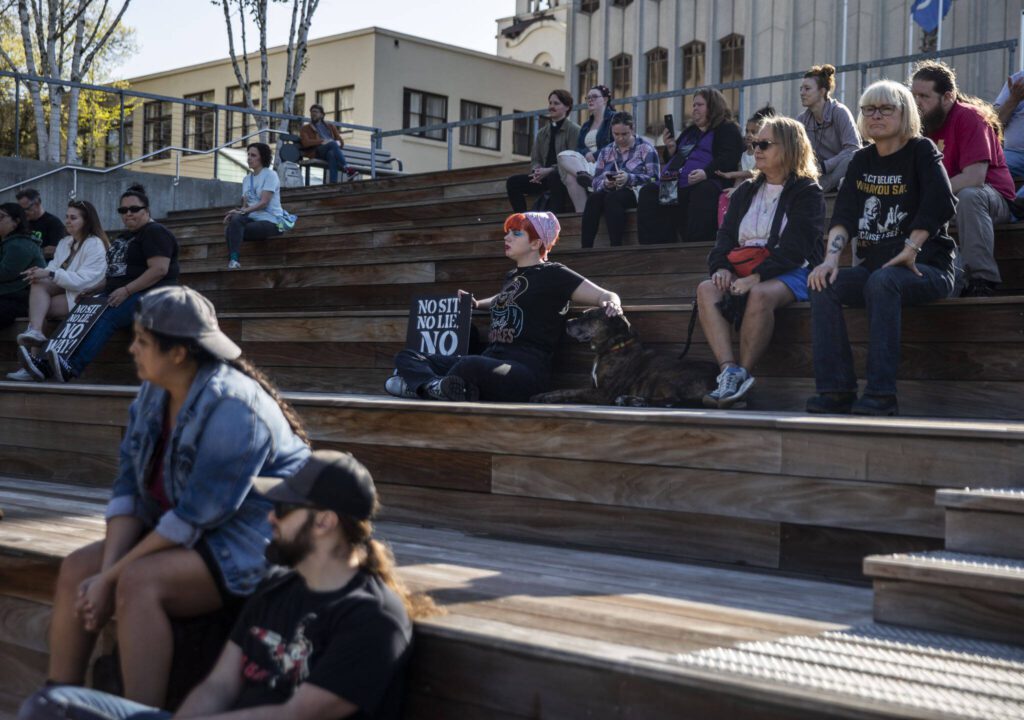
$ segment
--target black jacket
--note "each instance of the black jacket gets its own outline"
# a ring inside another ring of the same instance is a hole
[[[773,220],[767,244],[771,255],[751,272],[759,274],[762,281],[784,274],[807,264],[812,268],[822,262],[824,249],[825,204],[822,190],[815,180],[791,175],[785,182]],[[723,268],[733,270],[726,255],[738,245],[738,234],[740,223],[749,209],[755,194],[766,181],[762,174],[756,180],[749,180],[740,185],[732,195],[727,213],[717,234],[715,246],[708,256],[709,274]],[[783,218],[787,218],[786,228],[779,233]]]
[[[599,151],[612,141],[611,126],[610,120],[617,111],[611,108],[606,108],[596,138],[597,148],[594,152],[595,160]],[[579,130],[578,141],[576,149],[581,155],[586,156],[589,151],[585,142],[586,135],[590,132],[595,118],[592,114]]]

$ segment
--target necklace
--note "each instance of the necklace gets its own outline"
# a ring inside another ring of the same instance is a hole
[[[778,203],[781,192],[781,186],[778,193],[773,193],[771,198],[767,197],[769,185],[766,183],[758,192],[757,201],[757,205],[755,209],[755,225],[754,229],[756,237],[767,240]]]

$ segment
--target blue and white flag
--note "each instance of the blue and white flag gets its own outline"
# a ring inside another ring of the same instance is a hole
[[[933,32],[937,29],[940,19],[940,6],[941,8],[941,17],[945,18],[951,8],[952,0],[913,0],[911,7],[911,15],[914,21],[918,24],[927,32]]]

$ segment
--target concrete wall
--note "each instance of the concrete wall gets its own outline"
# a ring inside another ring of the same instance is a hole
[[[151,211],[155,218],[162,218],[172,211],[237,205],[241,194],[241,184],[182,177],[176,187],[171,176],[121,170],[108,174],[78,173],[76,199],[87,200],[96,206],[105,229],[117,231],[122,226],[116,211],[121,193],[131,184],[140,183],[146,188],[151,204]],[[62,219],[74,184],[71,171],[65,171],[31,183],[40,192],[45,209]],[[0,162],[0,187],[5,187],[60,166],[30,159],[3,158]],[[16,188],[0,194],[0,202],[15,201]]]

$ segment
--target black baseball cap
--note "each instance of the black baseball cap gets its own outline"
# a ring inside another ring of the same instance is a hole
[[[256,490],[272,501],[329,510],[359,520],[370,520],[375,505],[376,493],[374,482],[367,468],[350,454],[331,450],[319,450],[313,452],[305,464],[289,479],[258,477],[253,480]]]

